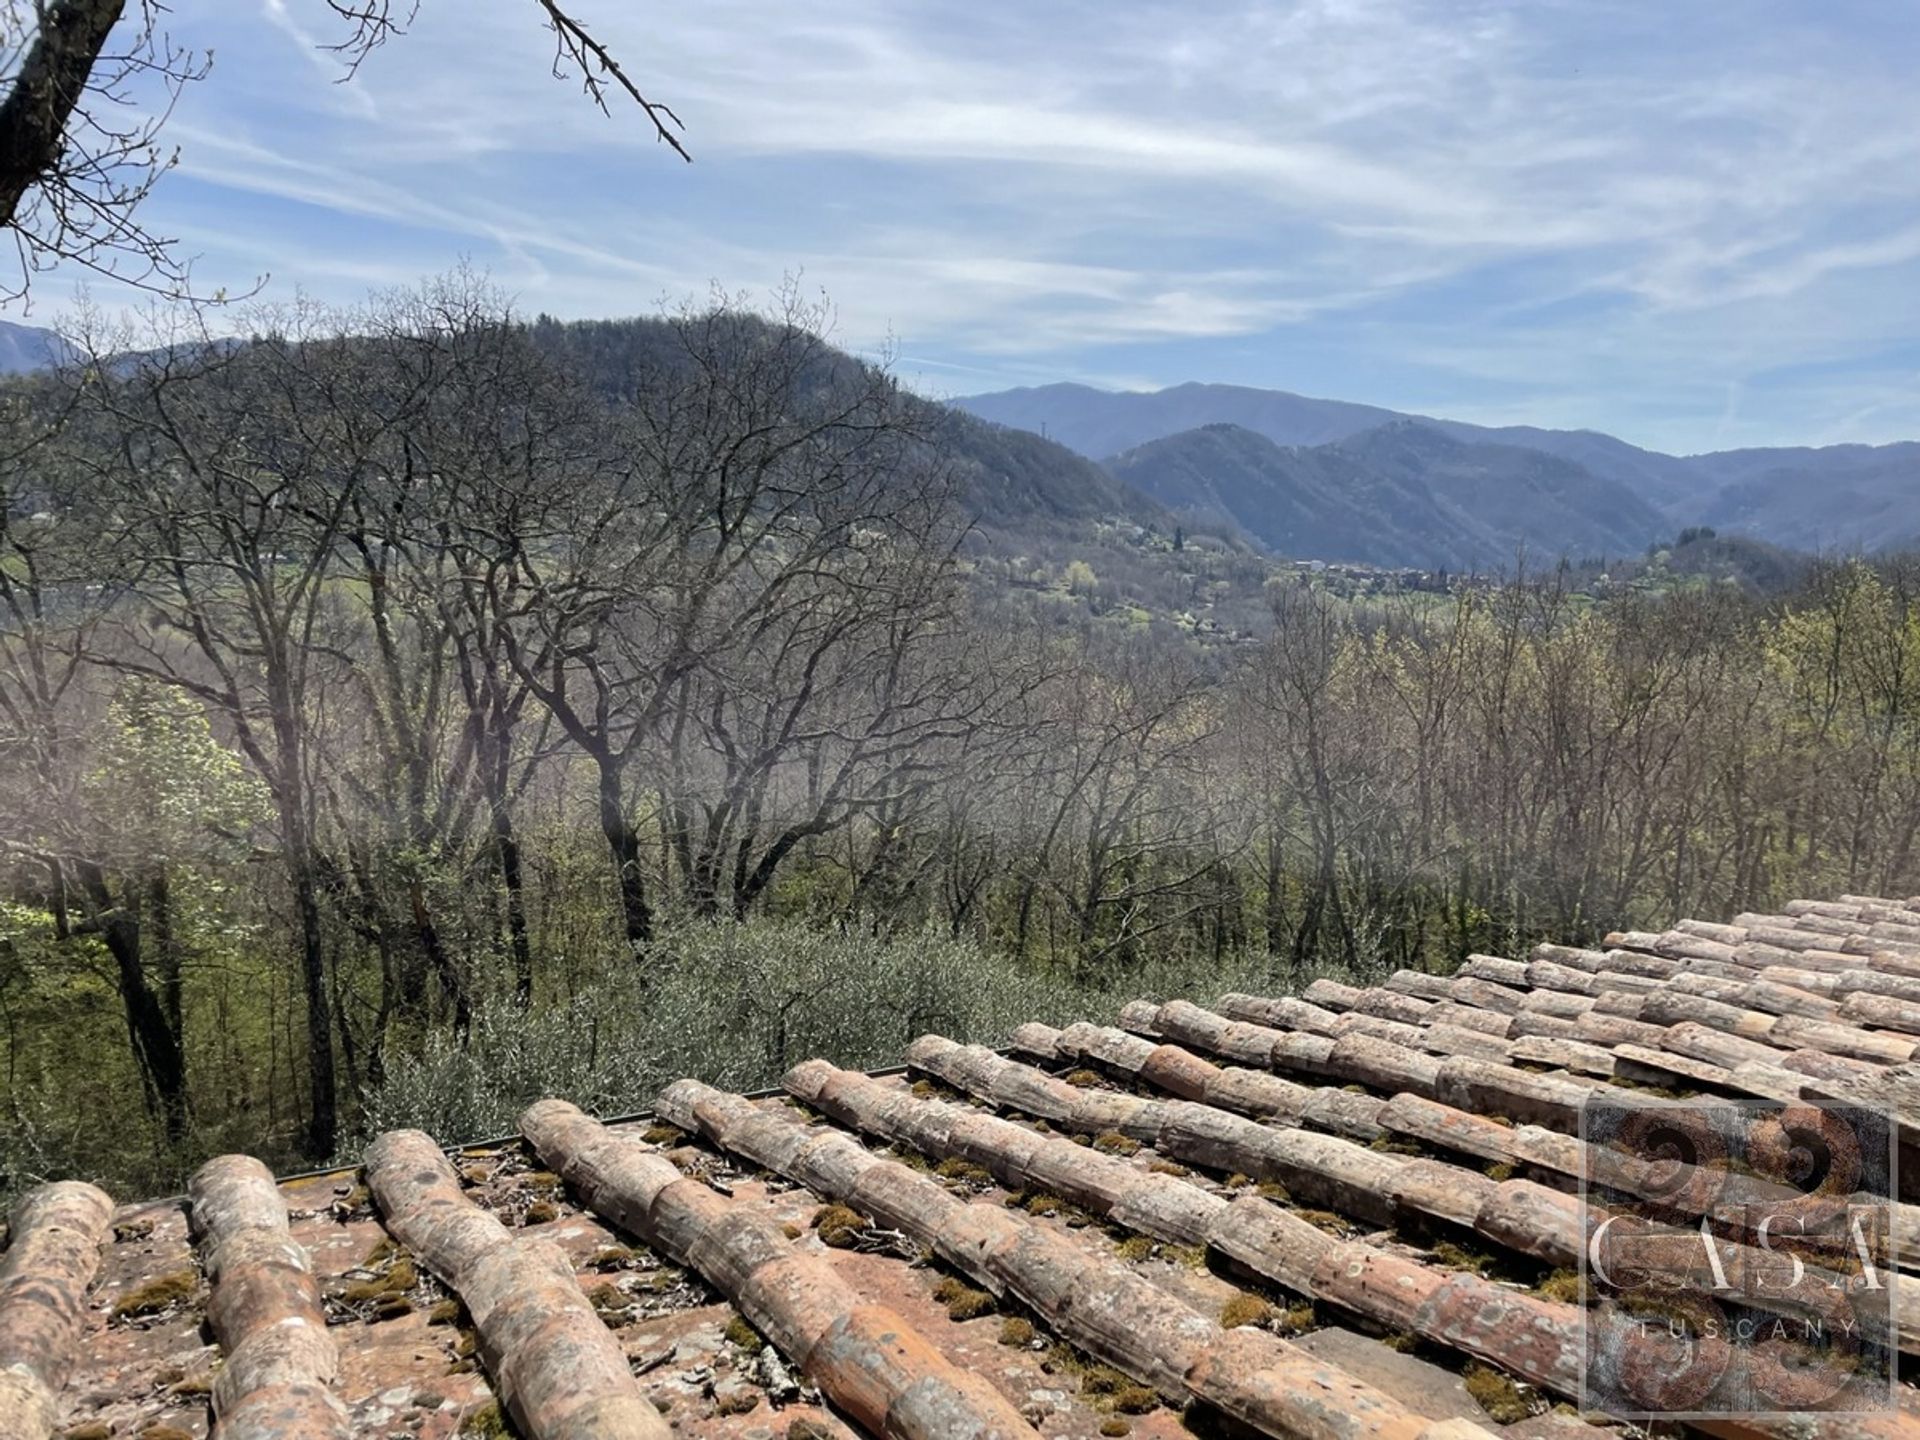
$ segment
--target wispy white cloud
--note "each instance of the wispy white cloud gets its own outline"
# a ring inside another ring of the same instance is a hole
[[[298,57],[333,85],[340,107],[366,119],[378,121],[380,110],[367,88],[351,86],[345,65],[331,42],[302,22],[289,7],[288,0],[261,0],[261,11],[266,20],[284,35]]]
[[[1817,13],[1785,0],[1581,3],[1563,0],[1096,0],[841,0],[829,7],[737,0],[673,7],[610,7],[594,18],[646,90],[682,114],[697,164],[683,167],[630,115],[602,116],[548,76],[551,49],[527,0],[424,0],[415,33],[381,50],[343,87],[320,0],[179,0],[172,29],[218,47],[216,74],[181,106],[182,173],[156,197],[155,216],[203,253],[202,278],[239,284],[259,271],[330,294],[473,255],[530,307],[571,314],[626,312],[719,283],[762,290],[797,269],[836,298],[845,343],[877,347],[893,336],[935,376],[1239,379],[1469,415],[1594,425],[1677,448],[1814,434],[1878,438],[1920,429],[1920,402],[1900,380],[1920,363],[1920,39],[1867,0],[1837,0]]]

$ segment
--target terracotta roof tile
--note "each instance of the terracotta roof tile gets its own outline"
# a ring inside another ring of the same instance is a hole
[[[501,1405],[526,1437],[1018,1436],[1180,1435],[1182,1406],[1220,1412],[1253,1432],[1325,1440],[1462,1440],[1504,1428],[1520,1440],[1574,1440],[1573,1422],[1548,1407],[1578,1397],[1582,1317],[1564,1279],[1590,1235],[1574,1194],[1582,1167],[1602,1167],[1620,1192],[1691,1215],[1707,1174],[1586,1148],[1579,1121],[1589,1097],[1662,1093],[1861,1100],[1888,1108],[1910,1148],[1920,1131],[1920,903],[1848,896],[1660,931],[1616,932],[1598,949],[1540,945],[1528,957],[1474,956],[1451,978],[1402,970],[1377,986],[1315,980],[1302,997],[1227,995],[1214,1004],[1133,1002],[1109,1023],[1019,1027],[1008,1054],[925,1035],[907,1049],[908,1076],[871,1076],[809,1060],[786,1077],[787,1097],[749,1099],[684,1080],[660,1097],[657,1114],[688,1139],[594,1121],[557,1099],[526,1112],[525,1141],[444,1152],[425,1135],[399,1131],[369,1146],[364,1170],[276,1183],[256,1161],[224,1156],[196,1174],[190,1197],[119,1210],[89,1185],[46,1186],[21,1203],[0,1272],[0,1436],[137,1435],[161,1426],[196,1437],[454,1436]],[[1920,1409],[1903,1381],[1896,1415],[1710,1424],[1704,1431],[1808,1440],[1920,1440]],[[1531,1418],[1502,1426],[1461,1384],[1467,1366],[1490,1367]],[[1903,1204],[1880,1262],[1920,1271],[1920,1212]],[[1893,1343],[1920,1356],[1920,1286],[1897,1289]],[[1770,1260],[1738,1226],[1722,1239],[1755,1273]],[[1716,1183],[1761,1190],[1765,1181],[1715,1172]]]

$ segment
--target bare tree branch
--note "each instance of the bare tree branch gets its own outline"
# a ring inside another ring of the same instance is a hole
[[[682,159],[691,163],[691,157],[673,131],[684,130],[684,124],[669,106],[647,100],[605,45],[592,36],[581,22],[569,15],[555,0],[535,0],[548,15],[548,23],[556,37],[555,78],[565,78],[568,62],[579,66],[585,92],[602,111],[608,114],[607,83],[618,85],[644,111],[655,128],[657,138],[670,146]]]
[[[207,74],[206,55],[174,44],[158,27],[159,5],[143,0],[130,16],[124,0],[42,0],[32,6],[36,25],[23,25],[20,0],[12,0],[9,30],[34,39],[17,58],[0,112],[0,228],[11,232],[18,255],[18,278],[0,284],[0,298],[24,296],[32,275],[65,261],[134,286],[174,297],[189,291],[188,266],[174,254],[172,239],[149,234],[134,216],[157,181],[177,161],[177,152],[163,150],[158,139],[181,90]],[[161,92],[157,103],[145,90],[156,84]]]
[[[178,255],[175,238],[148,231],[138,213],[155,184],[178,162],[179,151],[162,146],[161,135],[183,90],[208,76],[212,52],[176,44],[160,25],[166,6],[151,0],[0,0],[0,231],[10,235],[17,253],[17,274],[0,282],[0,299],[22,299],[35,275],[65,263],[174,299],[225,302],[225,291],[202,297],[192,292],[190,260]],[[690,161],[678,133],[684,126],[671,107],[647,98],[607,46],[558,0],[534,0],[555,39],[553,74],[563,79],[577,66],[585,94],[604,113],[611,113],[609,96],[621,91],[640,107],[657,138]],[[406,33],[419,13],[417,0],[320,0],[348,29],[342,39],[323,48],[343,59],[342,82],[351,81],[372,52]]]

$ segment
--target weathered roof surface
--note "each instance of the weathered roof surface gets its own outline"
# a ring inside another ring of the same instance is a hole
[[[0,1437],[142,1435],[260,1437],[500,1433],[499,1404],[527,1437],[1178,1435],[1209,1425],[1318,1439],[1462,1440],[1488,1432],[1572,1437],[1581,1333],[1566,1281],[1586,1237],[1575,1198],[1580,1104],[1597,1090],[1866,1100],[1897,1115],[1904,1147],[1920,1122],[1920,902],[1849,897],[1718,923],[1610,936],[1603,950],[1540,946],[1527,961],[1476,956],[1453,978],[1404,971],[1372,989],[1318,981],[1301,996],[1129,1005],[1113,1024],[1022,1027],[1005,1053],[924,1036],[910,1048],[906,1075],[869,1076],[810,1060],[787,1075],[785,1095],[748,1099],[685,1080],[661,1096],[653,1121],[605,1127],[557,1099],[527,1111],[523,1141],[445,1153],[417,1132],[381,1136],[358,1171],[278,1182],[245,1156],[212,1161],[182,1199],[119,1208],[88,1186],[47,1186],[18,1208],[0,1274]],[[1920,1413],[1903,1383],[1900,1415],[1739,1429],[1811,1440],[1920,1434]],[[1896,1289],[1898,1348],[1920,1353],[1920,1285]],[[1920,1226],[1904,1226],[1889,1258],[1912,1270]],[[1640,1173],[1617,1161],[1609,1180],[1632,1194]]]

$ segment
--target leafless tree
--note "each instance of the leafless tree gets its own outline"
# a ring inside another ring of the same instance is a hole
[[[388,390],[391,374],[366,347],[341,340],[354,321],[304,305],[276,315],[268,332],[236,351],[201,341],[152,347],[123,375],[107,380],[108,362],[96,361],[85,389],[118,444],[102,453],[101,485],[109,498],[114,527],[103,559],[136,589],[141,604],[94,653],[100,665],[181,689],[220,717],[272,798],[295,928],[307,1019],[309,1109],[306,1148],[313,1157],[331,1155],[338,1136],[333,996],[323,935],[320,823],[313,736],[315,704],[336,663],[325,626],[333,612],[332,586],[352,512],[414,408],[415,395]]]
[[[44,867],[41,887],[59,935],[97,936],[112,966],[105,978],[118,994],[149,1107],[163,1120],[167,1137],[177,1141],[184,1132],[189,1112],[177,954],[169,949],[165,858],[126,855],[124,815],[97,824],[83,781],[90,761],[84,731],[88,708],[85,659],[90,639],[115,598],[97,582],[87,555],[104,516],[59,443],[60,417],[45,414],[51,396],[8,396],[0,413],[0,776],[0,788],[10,799],[0,831],[0,856]]]
[[[627,943],[641,947],[653,930],[637,804],[648,791],[696,909],[745,909],[801,841],[835,830],[900,786],[917,784],[914,749],[961,722],[969,703],[915,660],[938,638],[953,601],[948,478],[916,452],[911,409],[887,375],[839,356],[822,339],[824,313],[791,291],[771,316],[728,303],[677,316],[639,381],[614,452],[555,498],[555,507],[519,539],[518,567],[496,595],[516,671],[595,770],[600,825],[613,861]]]

